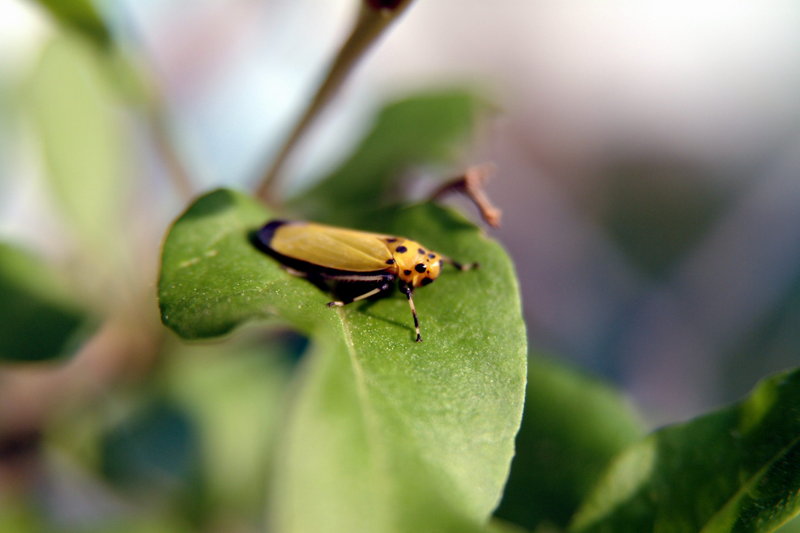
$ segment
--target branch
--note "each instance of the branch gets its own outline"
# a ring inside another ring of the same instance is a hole
[[[191,200],[196,191],[193,181],[181,155],[177,152],[175,144],[169,133],[162,96],[159,94],[154,96],[152,101],[145,104],[147,108],[145,112],[145,122],[150,131],[154,145],[166,167],[167,174],[180,197],[187,201]]]
[[[366,53],[370,47],[414,0],[361,0],[362,7],[349,36],[342,45],[328,71],[304,113],[293,128],[270,166],[262,178],[255,192],[256,196],[266,202],[271,197],[282,169],[298,142],[309,127],[333,98],[358,62]]]

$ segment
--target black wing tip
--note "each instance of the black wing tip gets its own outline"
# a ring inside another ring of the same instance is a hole
[[[267,222],[264,226],[259,229],[251,231],[249,235],[251,242],[258,248],[263,250],[270,248],[270,244],[278,228],[288,223],[286,220],[275,219]]]

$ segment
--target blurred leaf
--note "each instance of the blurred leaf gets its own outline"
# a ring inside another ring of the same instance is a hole
[[[274,316],[313,336],[312,354],[305,358],[287,429],[281,441],[271,502],[276,531],[470,531],[482,525],[499,499],[513,451],[513,439],[519,425],[524,391],[526,343],[513,267],[502,249],[455,213],[430,204],[394,211],[381,218],[387,232],[398,230],[458,259],[481,261],[482,269],[463,273],[447,270],[435,285],[419,291],[416,299],[426,342],[415,343],[409,310],[404,298],[388,298],[336,310],[325,307],[329,297],[304,280],[290,275],[249,243],[248,233],[268,220],[267,211],[249,197],[223,189],[200,198],[176,221],[164,244],[159,291],[163,322],[187,339],[221,335],[247,320]]]
[[[66,355],[78,347],[80,340],[89,333],[88,315],[71,298],[55,272],[48,268],[41,260],[22,250],[0,242],[0,342],[0,360],[13,361],[42,361]]]
[[[800,369],[764,380],[747,399],[735,405],[685,423],[664,428],[630,447],[617,458],[578,513],[570,530],[574,532],[611,532],[618,533],[647,531],[758,532],[772,531],[800,511]]]
[[[195,482],[199,473],[200,455],[200,440],[193,422],[184,411],[172,403],[161,398],[148,399],[147,404],[115,425],[103,438],[101,456],[101,467],[105,476],[117,485],[129,489],[161,490],[188,486]]]
[[[272,455],[278,434],[278,424],[284,408],[283,397],[290,379],[290,363],[287,352],[291,347],[292,341],[273,337],[272,341],[253,346],[230,342],[220,344],[184,346],[169,357],[170,390],[195,421],[204,446],[204,470],[212,502],[224,516],[241,516],[252,521],[262,521],[269,459]]]
[[[484,529],[486,533],[529,533],[528,531],[517,525],[495,517],[491,519]]]
[[[44,526],[43,522],[41,518],[28,502],[15,498],[4,497],[0,502],[0,532],[5,533],[33,533],[42,531]]]
[[[667,277],[675,264],[700,241],[721,213],[728,199],[724,193],[704,176],[697,175],[696,169],[669,166],[655,167],[652,162],[645,165],[615,168],[610,179],[606,212],[604,222],[610,234],[629,259],[643,272],[655,278]]]
[[[114,107],[113,89],[109,86],[105,63],[92,47],[75,38],[60,37],[53,40],[44,50],[41,61],[30,82],[30,106],[48,170],[47,175],[60,208],[78,231],[78,235],[91,245],[99,257],[119,245],[126,198],[126,174],[122,157],[123,141],[120,117]]]
[[[607,385],[571,369],[538,357],[531,357],[529,361],[527,393],[523,422],[516,441],[516,451],[510,476],[497,515],[531,530],[543,524],[554,524],[563,528],[616,454],[643,435],[641,424],[621,395]]]
[[[726,378],[717,382],[719,390],[718,396],[730,398],[739,397],[749,389],[752,383],[752,376],[769,375],[779,370],[793,367],[797,360],[797,355],[800,351],[800,273],[800,268],[796,268],[793,278],[776,296],[776,302],[746,326],[739,329],[735,342],[727,343],[730,351],[722,358],[720,372]],[[758,353],[759,357],[752,357],[752,353]]]
[[[87,37],[102,48],[108,47],[111,42],[111,37],[105,23],[99,15],[92,0],[34,0],[62,24],[77,31]]]
[[[92,527],[81,527],[78,532],[82,533],[195,533],[197,530],[188,525],[184,522],[173,517],[167,516],[151,515],[149,514],[144,516],[140,515],[127,517],[120,517],[103,521],[99,524]],[[75,531],[75,529],[70,529],[70,531]],[[58,529],[59,532],[64,529]]]
[[[315,220],[350,225],[359,210],[372,209],[397,201],[396,189],[403,172],[415,166],[451,162],[472,130],[480,104],[479,99],[470,92],[455,90],[425,93],[391,103],[379,113],[371,130],[363,139],[352,155],[334,172],[294,200],[295,204],[305,212],[313,214]]]

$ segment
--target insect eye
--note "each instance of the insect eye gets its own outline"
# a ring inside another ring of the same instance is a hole
[[[415,265],[415,270],[419,273],[424,273],[426,270],[426,265],[423,264],[423,263],[419,263]]]

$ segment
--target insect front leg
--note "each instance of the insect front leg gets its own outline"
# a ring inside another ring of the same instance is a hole
[[[480,264],[476,262],[463,264],[456,261],[448,257],[442,256],[442,259],[444,262],[449,264],[461,271],[466,271],[479,268]]]
[[[413,287],[403,282],[400,285],[400,290],[405,294],[406,294],[411,311],[414,322],[415,327],[416,337],[415,342],[421,342],[422,340],[420,330],[419,322],[412,296],[413,291]]]

